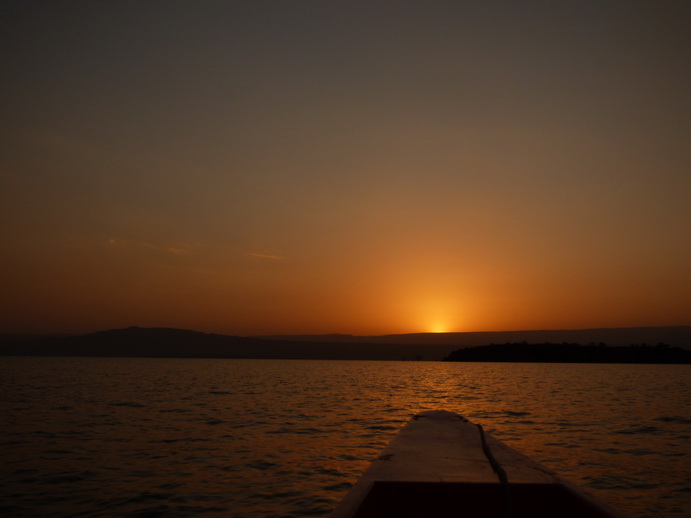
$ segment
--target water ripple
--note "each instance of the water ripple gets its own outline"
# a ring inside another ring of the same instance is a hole
[[[633,518],[656,516],[691,516],[688,459],[691,455],[688,371],[672,366],[510,364],[452,364],[417,362],[356,362],[245,360],[18,358],[0,364],[0,376],[5,388],[0,408],[6,418],[0,434],[0,451],[8,469],[0,478],[0,514],[13,517],[54,516],[227,516],[252,518],[326,516],[410,416],[424,409],[444,408],[464,414],[510,444],[563,475],[586,486]]]

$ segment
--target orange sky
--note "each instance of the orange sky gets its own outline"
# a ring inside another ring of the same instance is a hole
[[[0,332],[84,332],[131,325],[176,327],[231,334],[310,333],[378,334],[433,331],[477,331],[691,324],[691,43],[688,2],[463,2],[153,2],[137,4],[46,3],[10,0],[0,37],[3,64],[0,171],[2,258]]]

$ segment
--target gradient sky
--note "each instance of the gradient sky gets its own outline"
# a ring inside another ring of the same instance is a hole
[[[2,53],[0,171],[2,266],[0,274],[0,332],[85,332],[132,325],[176,327],[231,334],[308,333],[378,334],[435,331],[480,331],[691,324],[691,1],[572,1],[149,1],[135,2],[10,0],[3,2],[0,35]]]

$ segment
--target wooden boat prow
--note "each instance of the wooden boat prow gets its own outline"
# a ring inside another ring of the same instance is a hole
[[[445,516],[536,518],[548,517],[573,518],[624,518],[621,514],[536,462],[504,444],[458,414],[442,410],[423,412],[414,416],[400,431],[347,494],[333,513],[332,518],[432,517]]]

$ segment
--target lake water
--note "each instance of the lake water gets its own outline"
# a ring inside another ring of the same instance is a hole
[[[423,410],[444,409],[462,413],[505,442],[540,461],[632,517],[691,516],[691,365],[520,364],[333,361],[90,358],[0,358],[0,452],[3,464],[0,494],[0,513],[4,516],[193,516],[270,517],[325,516],[411,415]]]

